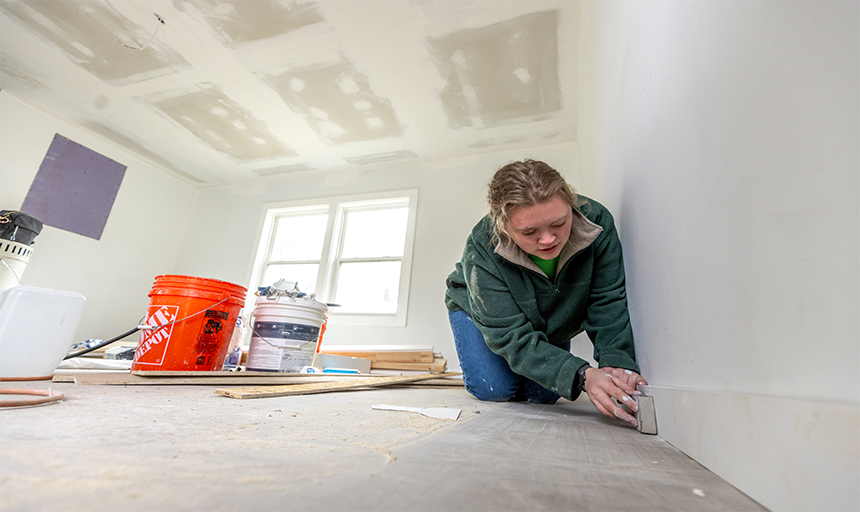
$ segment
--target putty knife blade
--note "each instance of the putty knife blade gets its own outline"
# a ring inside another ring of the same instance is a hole
[[[638,407],[636,413],[637,429],[640,433],[657,435],[657,429],[656,416],[654,406],[653,397],[649,396],[640,395],[631,397],[637,402]]]

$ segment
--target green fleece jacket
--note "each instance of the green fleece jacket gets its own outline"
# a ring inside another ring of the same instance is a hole
[[[487,216],[477,224],[468,238],[461,260],[447,279],[446,306],[451,311],[463,310],[469,314],[483,335],[489,348],[506,359],[513,371],[568,399],[575,399],[579,393],[572,389],[577,370],[586,362],[561,346],[585,329],[594,346],[594,358],[602,366],[618,367],[640,372],[635,360],[632,330],[627,305],[622,249],[610,212],[598,202],[580,196],[585,205],[573,209],[571,236],[560,255],[555,277],[550,280],[516,244],[509,248],[493,242],[492,222]]]

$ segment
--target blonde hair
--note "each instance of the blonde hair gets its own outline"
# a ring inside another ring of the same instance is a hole
[[[575,189],[566,182],[559,172],[544,162],[529,159],[510,163],[497,170],[489,184],[487,200],[489,204],[495,239],[508,246],[514,243],[507,229],[507,225],[513,211],[519,208],[546,202],[558,194],[572,207],[577,208],[579,200]]]

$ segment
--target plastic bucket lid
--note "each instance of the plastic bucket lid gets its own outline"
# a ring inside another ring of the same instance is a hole
[[[221,371],[239,311],[243,306],[247,289],[242,286],[220,280],[178,275],[162,275],[157,277],[149,294],[151,301],[143,324],[156,327],[141,333],[131,370],[180,370]]]

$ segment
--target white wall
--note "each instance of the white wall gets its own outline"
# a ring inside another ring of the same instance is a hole
[[[444,304],[445,279],[461,256],[464,241],[474,224],[486,213],[486,184],[497,168],[511,161],[526,158],[544,159],[563,173],[572,184],[579,186],[578,156],[575,142],[537,149],[502,152],[435,162],[401,162],[362,169],[351,168],[340,172],[296,174],[267,184],[196,190],[111,144],[78,130],[0,91],[0,209],[19,209],[56,132],[129,167],[100,241],[47,226],[37,238],[32,258],[23,276],[22,284],[80,292],[88,301],[75,339],[110,338],[135,326],[145,312],[153,279],[159,274],[174,273],[219,279],[248,286],[264,203],[415,188],[420,189],[407,327],[329,327],[325,340],[331,344],[409,344],[432,345],[449,360],[449,370],[459,368]],[[590,356],[590,345],[583,343],[584,355]]]
[[[853,1],[779,2],[680,1],[632,2],[601,1],[584,3],[579,141],[585,193],[593,190],[615,211],[625,249],[629,297],[639,360],[655,395],[660,435],[771,509],[780,510],[857,509],[860,449],[860,300],[858,296],[860,161],[858,3]]]
[[[355,327],[329,326],[324,341],[330,344],[409,344],[432,345],[449,361],[449,370],[459,367],[444,305],[445,279],[460,258],[466,237],[474,225],[486,212],[486,185],[496,169],[511,161],[530,157],[543,159],[564,173],[573,184],[578,182],[576,145],[572,143],[538,150],[500,153],[428,163],[402,162],[366,169],[354,169],[323,174],[304,174],[259,186],[202,190],[176,269],[178,273],[218,278],[248,286],[252,260],[256,250],[259,225],[264,203],[417,188],[419,193],[409,307],[406,327]]]
[[[101,239],[96,240],[46,225],[35,241],[31,259],[23,275],[21,284],[82,293],[88,300],[75,339],[79,341],[92,338],[109,339],[134,327],[144,315],[149,301],[148,294],[155,276],[173,271],[196,195],[196,190],[115,146],[93,137],[15,99],[5,92],[0,92],[0,209],[16,209],[20,208],[54,136],[58,133],[118,162],[128,166]],[[137,342],[133,336],[125,341]]]

